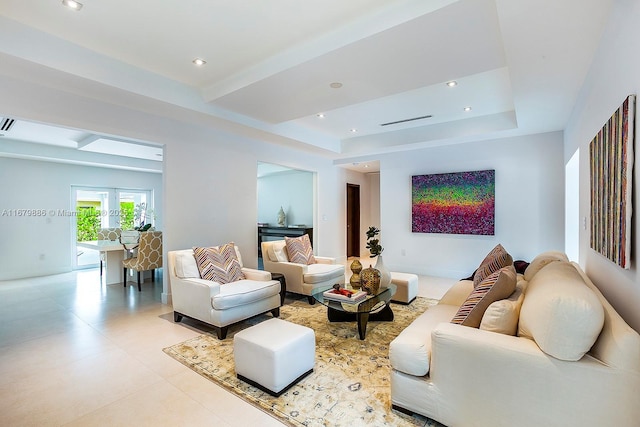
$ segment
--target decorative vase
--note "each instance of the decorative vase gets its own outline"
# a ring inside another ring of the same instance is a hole
[[[359,289],[361,286],[360,272],[362,271],[363,267],[361,263],[358,259],[355,259],[351,264],[350,268],[353,273],[350,279],[350,284],[353,289]]]
[[[361,289],[366,292],[370,295],[375,295],[378,293],[380,286],[380,271],[370,266],[370,267],[362,270],[360,274],[360,279]]]
[[[387,267],[384,265],[382,255],[378,255],[375,267],[379,271],[381,276],[380,279],[380,287],[388,287],[391,282],[391,274]]]
[[[278,210],[277,219],[278,224],[280,227],[284,227],[285,226],[285,222],[286,216],[284,211],[282,207],[281,206],[279,212]]]

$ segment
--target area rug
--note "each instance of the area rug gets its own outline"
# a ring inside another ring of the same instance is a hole
[[[390,388],[390,366],[388,356],[389,343],[414,319],[438,301],[424,298],[418,298],[409,305],[391,304],[395,319],[391,322],[369,321],[365,340],[359,340],[356,322],[342,322],[330,323],[327,319],[327,308],[319,304],[309,305],[305,299],[285,304],[281,309],[281,319],[312,328],[316,336],[316,361],[313,373],[302,380],[278,398],[272,396],[236,378],[233,356],[233,335],[243,329],[268,319],[270,315],[259,316],[229,329],[228,338],[222,341],[211,335],[205,334],[164,349],[165,353],[286,424],[294,427],[337,426],[442,426],[436,422],[420,416],[410,416],[391,409]]]

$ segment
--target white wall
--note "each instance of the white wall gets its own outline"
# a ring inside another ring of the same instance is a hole
[[[278,164],[292,168],[317,172],[316,235],[314,246],[319,254],[344,254],[344,223],[341,194],[334,189],[342,187],[341,173],[329,158],[287,148],[287,140],[275,145],[242,138],[220,131],[221,120],[121,91],[115,90],[37,65],[17,61],[4,63],[0,70],[0,111],[3,115],[157,143],[164,146],[163,195],[163,226],[165,251],[234,240],[240,247],[247,266],[257,266],[257,161]],[[168,274],[164,274],[163,301],[170,301]],[[259,132],[254,132],[256,139],[261,136]]]
[[[387,155],[381,159],[380,188],[381,210],[381,242],[385,249],[383,255],[387,266],[392,270],[455,278],[467,277],[475,270],[484,257],[496,244],[501,243],[514,258],[529,261],[542,250],[564,250],[564,174],[562,132],[551,133],[414,151],[409,155],[399,153]],[[413,233],[411,229],[411,176],[416,175],[481,170],[494,169],[496,190],[495,236],[481,236]]]
[[[91,92],[94,86],[37,66],[13,69],[10,64],[0,69],[0,113],[11,116],[158,143],[164,146],[163,195],[163,223],[165,251],[234,240],[238,244],[247,266],[257,266],[257,189],[256,182],[258,162],[279,164],[290,168],[316,172],[317,200],[314,214],[317,219],[314,248],[318,254],[344,258],[346,251],[346,184],[350,176],[346,170],[335,166],[330,158],[293,149],[283,144],[270,144],[238,137],[218,130],[217,121],[207,116],[117,91],[108,91],[109,101],[101,101],[102,90]],[[563,230],[562,187],[564,167],[562,163],[561,137],[559,133],[415,151],[408,154],[388,154],[381,157],[380,190],[380,222],[386,263],[396,270],[455,277],[467,276],[474,269],[487,251],[500,241],[517,258],[526,259],[545,249],[563,249]],[[496,168],[497,192],[497,233],[495,237],[443,236],[411,233],[411,175],[420,174],[483,169]],[[56,88],[43,84],[48,73],[55,73]],[[163,300],[169,300],[170,292],[165,274]],[[367,177],[372,190],[377,183],[372,177]],[[77,94],[79,86],[92,97]],[[35,77],[28,74],[34,68]]]
[[[96,187],[151,189],[157,201],[162,200],[162,178],[160,174],[128,171],[112,169],[0,157],[0,180],[3,184],[0,188],[0,211],[9,210],[8,214],[0,216],[0,228],[2,236],[0,240],[0,258],[2,266],[0,270],[0,280],[46,275],[71,271],[74,252],[71,217],[58,215],[58,210],[71,210],[71,185],[78,185]],[[10,213],[16,209],[33,209],[44,210],[48,213],[44,216],[15,216]],[[162,229],[162,209],[159,205],[155,210],[158,216],[156,226]]]
[[[570,122],[565,132],[565,158],[567,162],[574,151],[580,147],[580,218],[590,223],[589,143],[603,125],[611,116],[629,94],[638,94],[640,90],[640,21],[640,2],[620,0],[615,2],[613,12],[576,105]],[[638,267],[638,261],[640,218],[638,204],[640,197],[640,179],[638,131],[639,120],[636,119],[635,158],[633,188],[634,209],[632,220],[631,270],[624,270],[589,248],[589,229],[580,228],[580,263],[590,277],[616,309],[635,330],[640,331],[640,273]]]
[[[565,252],[570,260],[575,262],[579,262],[580,234],[580,227],[586,226],[586,222],[582,222],[580,215],[580,171],[579,166],[580,152],[578,149],[572,156],[565,166]]]
[[[314,215],[313,217],[314,202],[313,173],[299,170],[290,170],[261,177],[257,179],[258,209],[257,222],[268,223],[273,226],[278,224],[277,215],[281,206],[285,214],[285,225],[292,225],[303,224],[309,227],[313,227]]]

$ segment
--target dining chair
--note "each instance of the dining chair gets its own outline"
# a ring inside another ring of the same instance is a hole
[[[127,284],[127,269],[137,270],[137,280],[138,290],[141,291],[141,272],[148,271],[152,271],[152,281],[155,281],[155,269],[163,267],[163,256],[162,231],[148,231],[140,233],[140,239],[136,256],[123,260],[124,284],[125,288]]]

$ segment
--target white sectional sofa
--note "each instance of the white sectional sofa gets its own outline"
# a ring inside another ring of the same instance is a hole
[[[390,345],[392,405],[398,410],[418,413],[452,427],[497,426],[538,427],[597,426],[636,427],[640,425],[640,337],[616,312],[576,263],[568,263],[564,254],[544,253],[532,261],[523,274],[518,274],[517,290],[508,299],[494,302],[484,313],[480,329],[450,322],[473,289],[473,281],[461,280],[435,306],[430,308],[402,332]]]

